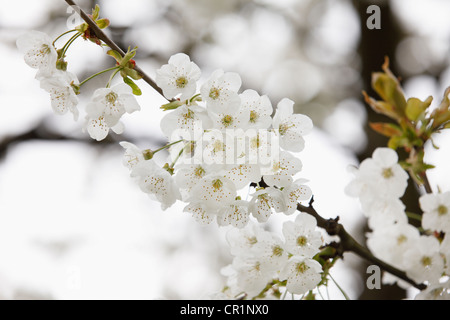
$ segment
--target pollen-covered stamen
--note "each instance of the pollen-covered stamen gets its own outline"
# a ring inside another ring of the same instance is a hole
[[[220,89],[215,87],[212,87],[210,91],[209,96],[211,99],[216,100],[219,98],[220,94]]]
[[[276,245],[274,246],[273,246],[272,250],[273,256],[275,256],[279,257],[283,255],[284,250],[280,246]]]
[[[178,78],[177,78],[175,82],[177,88],[185,88],[187,86],[188,82],[187,78],[183,76],[182,76]]]
[[[213,144],[213,152],[216,153],[220,152],[225,150],[225,146],[223,142],[219,140],[215,140]]]
[[[282,136],[286,134],[287,134],[288,130],[293,127],[295,127],[295,125],[289,125],[289,123],[281,123],[279,126],[279,134]]]
[[[108,93],[105,97],[107,103],[114,105],[116,103],[118,96],[115,92],[112,92]]]
[[[259,114],[253,110],[251,110],[250,113],[250,120],[248,120],[252,123],[256,123],[257,119],[258,121],[259,115]]]
[[[382,172],[382,176],[386,179],[388,179],[394,176],[394,175],[391,168],[384,168]]]
[[[297,238],[296,242],[298,246],[302,247],[306,245],[307,243],[307,238],[305,236],[301,236]]]
[[[256,237],[248,237],[246,238],[249,244],[252,245],[256,244],[258,242]]]
[[[426,268],[430,267],[432,265],[432,261],[431,257],[425,256],[421,258],[421,264]]]
[[[223,182],[221,180],[217,179],[212,181],[212,185],[215,190],[218,190],[222,188],[223,186]]]
[[[226,127],[227,127],[233,124],[234,120],[234,118],[233,117],[229,115],[225,115],[221,120],[222,125]]]
[[[199,166],[195,168],[194,173],[195,176],[201,178],[205,175],[206,172],[203,167]]]
[[[442,216],[448,213],[448,208],[446,206],[442,205],[440,205],[437,209],[437,211],[440,217],[441,216]]]
[[[297,275],[300,274],[302,274],[308,270],[310,268],[303,262],[299,263],[298,262],[295,266],[295,269],[297,273]]]
[[[407,241],[407,237],[405,235],[401,234],[401,235],[397,237],[397,244],[400,245],[405,242]]]

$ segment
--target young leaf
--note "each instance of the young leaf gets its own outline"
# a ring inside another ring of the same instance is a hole
[[[127,77],[128,78],[123,78],[124,82],[132,88],[134,96],[135,95],[140,96],[142,93],[141,89],[129,78]]]
[[[420,99],[416,98],[412,98],[408,99],[405,111],[406,115],[410,121],[416,121],[424,114],[427,109],[431,104],[431,103],[433,99],[430,95],[423,103]]]

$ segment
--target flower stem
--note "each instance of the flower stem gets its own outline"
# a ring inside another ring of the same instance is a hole
[[[57,41],[58,40],[62,37],[70,33],[78,31],[76,29],[72,29],[72,30],[67,31],[58,36],[53,42],[54,43],[52,43],[54,47],[55,45],[55,44]]]
[[[65,57],[65,55],[67,51],[70,46],[76,39],[82,35],[82,34],[78,32],[77,34],[71,37],[63,47],[61,50],[62,51],[61,56],[61,58]]]
[[[118,69],[114,71],[109,79],[108,84],[107,82],[106,88],[109,88],[111,84],[112,81],[117,74],[119,71],[120,73],[121,67],[115,67]]]
[[[82,81],[79,85],[81,86],[90,80],[102,74],[110,71],[117,70],[121,67],[117,66],[114,66],[116,67],[109,68],[99,72],[93,75]]]
[[[107,46],[116,51],[123,57],[127,54],[111,39],[107,36],[101,28],[99,28],[95,21],[93,21],[91,17],[83,10],[72,0],[64,0],[68,5],[76,7],[81,17],[89,26],[94,32],[97,37],[104,42]],[[142,77],[142,79],[150,85],[154,89],[163,97],[165,98],[161,88],[158,87],[155,81],[151,78],[140,68],[139,68],[137,64],[134,68]]]
[[[154,153],[154,154],[158,152],[166,149],[169,148],[174,145],[184,141],[185,140],[178,140],[178,141],[168,144],[152,152]]]

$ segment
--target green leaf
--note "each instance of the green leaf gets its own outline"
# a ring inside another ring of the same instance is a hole
[[[97,3],[95,7],[92,11],[92,17],[94,21],[98,19],[99,17],[100,7]]]
[[[425,112],[431,104],[433,99],[430,95],[423,103],[420,99],[416,98],[412,98],[408,99],[405,111],[407,118],[412,121],[416,121],[425,114]]]
[[[120,64],[121,60],[122,62],[122,57],[120,53],[116,51],[111,49],[112,50],[107,51],[107,54],[111,56]]]
[[[397,79],[392,77],[390,74],[382,73],[374,73],[372,79],[372,85],[374,89],[380,96],[383,100],[391,105],[396,111],[397,115],[402,115],[405,109],[406,105],[406,100]]]
[[[138,96],[142,95],[142,91],[141,90],[130,78],[126,77],[127,78],[123,78],[124,82],[132,88],[133,92],[133,94]]]
[[[105,29],[106,28],[110,25],[110,23],[109,19],[105,18],[97,20],[96,21],[97,26],[101,29]]]
[[[399,126],[394,124],[388,123],[369,123],[370,127],[375,131],[385,136],[390,137],[396,136],[400,136],[404,133],[403,132]]]

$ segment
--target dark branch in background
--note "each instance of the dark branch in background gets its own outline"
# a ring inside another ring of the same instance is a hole
[[[103,32],[85,11],[82,10],[74,1],[70,0],[65,0],[67,4],[76,8],[76,10],[80,15],[83,20],[89,25],[90,29],[94,32],[96,36],[112,49],[118,52],[122,57],[125,56],[125,52],[111,39]],[[137,65],[133,68],[141,75],[143,80],[159,93],[160,95],[164,97],[162,90],[158,87],[153,79],[149,76]]]
[[[58,142],[76,142],[92,146],[93,147],[108,147],[121,148],[118,143],[121,141],[127,141],[132,142],[141,139],[160,147],[166,143],[163,141],[157,141],[154,139],[147,137],[129,137],[122,135],[119,136],[113,133],[111,133],[103,140],[99,142],[87,136],[71,136],[59,133],[51,130],[46,123],[45,119],[43,119],[35,126],[27,131],[20,134],[7,136],[0,139],[0,161],[4,159],[9,149],[15,145],[25,142],[36,140]]]

